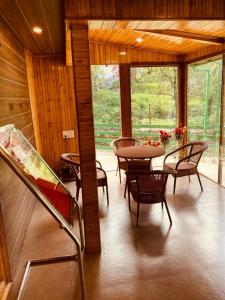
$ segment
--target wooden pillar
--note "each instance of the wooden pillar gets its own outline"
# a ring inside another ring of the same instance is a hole
[[[177,102],[178,100],[177,107],[177,114],[178,126],[181,122],[183,125],[183,126],[187,126],[187,83],[188,85],[187,78],[187,64],[181,62],[178,68],[178,97]],[[187,141],[187,136],[185,133],[184,142],[185,144]]]
[[[90,72],[89,42],[88,39],[88,26],[86,22],[71,23],[71,33],[73,69],[74,77],[74,84],[77,112],[78,134],[79,141],[80,157],[82,184],[82,190],[83,212],[86,249],[86,253],[92,253],[99,252],[101,248],[99,219],[98,210],[98,196],[97,189],[95,143],[94,128],[92,102],[92,92]]]
[[[131,92],[130,71],[130,65],[128,64],[121,64],[119,65],[120,85],[120,91],[121,111],[121,129],[122,137],[130,137],[132,136],[132,132],[131,111]]]

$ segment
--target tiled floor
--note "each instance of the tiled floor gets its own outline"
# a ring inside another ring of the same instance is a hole
[[[166,212],[161,210],[161,205],[150,206],[146,205],[141,206],[139,229],[135,225],[135,206],[132,202],[132,214],[128,209],[127,200],[123,198],[124,183],[120,185],[119,181],[114,172],[108,172],[110,194],[110,204],[107,208],[106,199],[99,188],[99,197],[102,249],[102,253],[84,257],[87,296],[87,300],[225,300],[225,190],[207,179],[202,178],[204,192],[201,193],[197,179],[194,175],[190,184],[187,178],[179,178],[177,182],[177,192],[175,196],[172,195],[172,178],[169,179],[167,190],[168,203],[173,221],[172,227],[169,226],[169,222]],[[37,267],[32,269],[24,298],[26,300],[70,300],[79,299],[79,288],[76,268],[72,262],[53,266]],[[21,255],[21,267],[25,258],[32,258],[73,253],[73,247],[71,242],[43,207],[37,205],[33,215]],[[20,275],[19,273],[9,299],[15,299],[15,293]]]

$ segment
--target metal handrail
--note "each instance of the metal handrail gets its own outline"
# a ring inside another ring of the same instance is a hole
[[[75,256],[77,259],[79,267],[79,271],[81,290],[81,299],[84,300],[85,298],[85,289],[84,272],[82,256],[82,253],[84,249],[84,241],[81,216],[80,207],[76,200],[72,197],[76,206],[78,210],[78,217],[79,223],[80,237],[81,241],[79,241],[73,232],[71,226],[66,222],[62,216],[48,200],[36,187],[21,171],[18,167],[9,157],[4,150],[0,146],[0,154],[3,159],[16,174],[34,195],[39,201],[48,211],[56,220],[61,226],[60,226],[69,236],[73,241],[75,243],[77,252]],[[19,293],[17,299],[20,300],[22,296],[25,283],[27,279],[29,273],[26,268]],[[28,261],[28,270],[31,265]],[[54,258],[50,260],[54,261]],[[56,261],[59,258],[55,258]],[[44,260],[39,260],[42,261]]]

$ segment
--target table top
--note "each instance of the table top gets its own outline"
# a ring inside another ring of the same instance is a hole
[[[137,146],[133,146],[123,147],[116,150],[115,153],[116,156],[124,158],[137,159],[141,159],[152,158],[160,156],[164,154],[165,152],[162,146],[153,146],[143,145],[139,145]]]

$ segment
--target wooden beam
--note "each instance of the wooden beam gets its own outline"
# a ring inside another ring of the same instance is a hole
[[[40,132],[40,126],[38,116],[38,112],[36,94],[35,85],[34,72],[33,67],[32,54],[29,50],[25,50],[25,55],[27,70],[28,83],[29,87],[30,99],[31,108],[33,124],[34,129],[34,133],[36,149],[41,155],[42,153],[42,148]]]
[[[72,55],[73,63],[74,84],[77,112],[78,133],[80,154],[81,173],[82,181],[82,193],[83,209],[84,227],[86,248],[85,249],[87,253],[94,253],[99,252],[101,248],[99,219],[98,208],[98,198],[97,187],[96,166],[95,143],[92,100],[92,91],[90,71],[90,60],[88,34],[88,26],[86,22],[82,23],[75,23],[77,22],[71,24]]]
[[[183,20],[187,19],[198,20],[206,20],[225,19],[225,1],[221,0],[179,0],[122,0],[80,0],[64,0],[65,10],[65,17],[68,18],[93,20],[91,19],[102,20],[140,20],[144,19],[149,20],[158,20],[156,19],[164,20],[169,19],[174,20],[179,19]]]
[[[123,137],[131,137],[132,135],[131,113],[131,92],[130,71],[130,65],[128,64],[121,64],[119,65],[120,85],[120,91],[121,111],[121,132]]]
[[[179,37],[187,39],[198,40],[196,41],[201,41],[209,43],[218,44],[224,44],[225,40],[223,37],[219,37],[204,35],[188,32],[180,31],[176,30],[162,29],[148,30],[141,29],[137,30],[134,31],[136,31],[143,32],[151,34],[157,34],[170,36]]]

